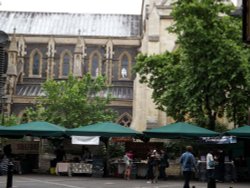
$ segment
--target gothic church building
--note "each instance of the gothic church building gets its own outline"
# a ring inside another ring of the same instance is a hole
[[[107,14],[62,13],[40,12],[28,12],[0,11],[0,20],[1,30],[8,34],[10,42],[6,51],[8,65],[5,80],[6,82],[4,94],[5,102],[5,113],[18,115],[19,117],[23,117],[25,108],[33,105],[36,97],[43,95],[41,84],[48,79],[63,80],[67,79],[69,74],[79,77],[89,72],[94,78],[98,75],[105,75],[111,87],[111,93],[114,99],[110,106],[120,114],[117,122],[125,126],[129,126],[137,130],[142,131],[146,129],[166,124],[168,122],[167,115],[161,111],[157,110],[151,98],[152,91],[144,85],[139,83],[139,77],[132,72],[132,67],[136,62],[135,58],[139,52],[150,54],[162,53],[167,50],[172,51],[175,46],[175,36],[167,32],[166,28],[172,24],[172,18],[170,17],[171,7],[167,0],[145,0],[142,5],[141,15]]]

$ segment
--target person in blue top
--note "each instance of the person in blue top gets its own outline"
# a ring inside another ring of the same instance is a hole
[[[180,158],[180,162],[182,170],[183,175],[185,180],[183,188],[190,188],[189,184],[190,182],[193,170],[196,169],[196,161],[194,155],[192,153],[192,146],[187,146],[186,148],[186,152],[183,153]]]

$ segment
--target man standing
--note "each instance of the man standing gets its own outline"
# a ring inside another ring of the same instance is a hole
[[[182,172],[185,180],[183,188],[190,188],[189,184],[191,179],[193,170],[196,169],[196,161],[192,153],[191,153],[193,149],[192,150],[192,146],[187,146],[186,148],[186,152],[185,152],[181,155],[180,162],[182,168]]]
[[[213,153],[214,152],[210,151],[207,154],[206,158],[206,162],[207,176],[207,188],[216,188],[215,175],[215,163]]]

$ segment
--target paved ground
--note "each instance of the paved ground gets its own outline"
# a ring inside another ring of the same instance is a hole
[[[15,175],[13,178],[13,188],[182,188],[183,182],[182,180],[176,180],[160,181],[155,184],[151,184],[147,183],[145,179],[125,180],[117,178],[105,178],[83,177],[79,176],[75,177],[46,175],[40,175],[36,174],[34,175]],[[217,188],[250,188],[250,182],[246,183],[217,183]],[[195,186],[195,188],[205,188],[207,187],[206,183],[202,182],[192,181],[190,186]],[[0,176],[0,188],[6,188],[6,176]]]

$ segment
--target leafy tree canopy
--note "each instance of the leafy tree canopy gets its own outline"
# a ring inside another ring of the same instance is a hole
[[[70,75],[68,80],[63,81],[47,80],[42,86],[44,92],[44,96],[38,98],[35,110],[32,108],[27,109],[27,113],[28,119],[33,120],[42,120],[47,121],[64,126],[70,128],[79,127],[77,126],[90,124],[102,121],[113,121],[117,114],[106,106],[111,102],[111,95],[107,92],[108,90],[104,77],[99,76],[94,79],[88,73],[81,78],[77,78]]]
[[[177,38],[176,42],[178,49],[173,52],[166,52],[163,54],[150,56],[143,54],[138,55],[135,70],[141,77],[141,82],[147,83],[149,87],[153,89],[153,98],[159,109],[164,111],[178,121],[183,121],[188,119],[214,130],[217,118],[225,116],[231,121],[239,125],[246,123],[247,115],[250,104],[250,66],[249,59],[250,49],[243,44],[241,34],[242,30],[241,25],[241,20],[230,16],[233,9],[232,5],[226,4],[219,0],[178,0],[173,6],[172,15],[175,23],[167,31],[176,34]]]

